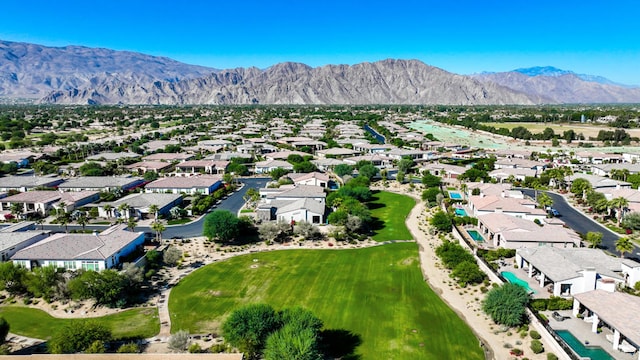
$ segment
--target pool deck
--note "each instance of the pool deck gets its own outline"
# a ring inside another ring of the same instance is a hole
[[[565,316],[565,320],[560,322],[553,319],[551,315],[552,311],[546,311],[542,312],[549,320],[549,325],[555,330],[568,330],[578,339],[582,341],[588,341],[590,346],[599,346],[609,353],[614,359],[625,360],[638,360],[638,354],[631,354],[613,350],[612,345],[606,338],[605,336],[612,333],[609,329],[603,328],[603,331],[599,335],[591,332],[592,323],[583,320],[572,316],[572,310],[566,310],[564,311],[558,311],[561,315]]]
[[[527,272],[519,268],[518,269],[514,268],[513,263],[509,263],[499,268],[498,272],[506,271],[514,273],[518,278],[528,283],[529,288],[536,292],[532,294],[532,298],[549,298],[552,294],[548,290],[543,288],[539,286],[539,281],[535,277],[529,278]]]

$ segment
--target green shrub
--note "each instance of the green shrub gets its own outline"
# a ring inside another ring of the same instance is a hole
[[[119,353],[140,353],[140,347],[135,343],[128,343],[122,345],[118,348],[116,352]]]
[[[539,340],[532,340],[530,347],[532,351],[536,354],[538,354],[544,352],[544,348],[542,344]]]
[[[197,343],[192,343],[188,348],[188,352],[191,353],[202,353],[202,349],[200,345]]]
[[[537,340],[541,339],[541,335],[535,330],[531,330],[530,333],[531,338]]]
[[[547,356],[547,360],[558,360],[558,357],[553,353],[548,353]]]

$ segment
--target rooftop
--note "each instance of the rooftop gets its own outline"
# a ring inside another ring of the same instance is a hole
[[[640,267],[640,264],[632,260],[613,257],[606,254],[602,251],[597,249],[581,248],[565,248],[540,247],[536,248],[528,248],[518,249],[517,253],[530,263],[548,276],[552,281],[560,281],[578,277],[580,272],[588,268],[595,268],[596,272],[613,278],[622,279],[621,271],[621,267],[623,263],[632,267]]]
[[[625,337],[637,345],[640,345],[640,323],[636,316],[640,313],[640,297],[634,296],[620,292],[608,292],[601,290],[594,290],[587,292],[574,295],[575,299],[592,311],[597,314],[600,319],[619,331]]]
[[[104,260],[111,256],[143,234],[142,232],[135,232],[125,231],[127,224],[119,224],[109,228],[98,234],[80,234],[58,233],[17,252],[11,259],[18,260]]]

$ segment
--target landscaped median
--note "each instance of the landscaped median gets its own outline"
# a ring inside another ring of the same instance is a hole
[[[173,332],[184,329],[194,333],[219,333],[220,325],[233,310],[245,304],[263,302],[280,309],[284,307],[302,306],[310,310],[325,322],[325,329],[339,330],[339,333],[348,334],[349,345],[341,356],[356,354],[365,359],[483,359],[483,353],[472,331],[431,289],[424,281],[420,268],[417,245],[413,243],[398,243],[369,248],[334,251],[330,250],[294,250],[258,253],[235,257],[225,261],[212,264],[196,271],[182,280],[172,291],[169,301]]]

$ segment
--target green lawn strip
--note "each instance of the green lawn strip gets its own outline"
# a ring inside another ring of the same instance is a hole
[[[151,337],[159,333],[160,327],[157,311],[155,308],[143,308],[127,310],[116,314],[108,315],[102,317],[70,319],[55,318],[41,310],[27,307],[17,306],[2,306],[0,309],[0,316],[4,317],[9,323],[11,332],[19,335],[41,339],[47,339],[61,328],[70,323],[85,320],[94,320],[107,326],[111,329],[113,337],[117,339],[139,337],[144,338]]]
[[[375,234],[372,238],[377,241],[402,240],[412,240],[413,237],[406,226],[405,221],[410,211],[415,205],[415,200],[408,196],[382,191],[373,194],[373,199],[370,203],[371,213],[372,217],[378,220],[381,225],[380,229],[377,229]]]
[[[220,325],[233,310],[247,303],[265,302],[279,309],[285,307],[302,306],[311,310],[325,322],[325,329],[337,329],[350,331],[360,336],[362,343],[355,351],[365,359],[483,359],[483,354],[474,335],[468,327],[430,288],[423,280],[415,243],[396,243],[373,248],[342,250],[291,250],[259,253],[236,257],[206,266],[186,277],[172,290],[169,303],[173,332],[184,328],[194,334],[218,332]]]

